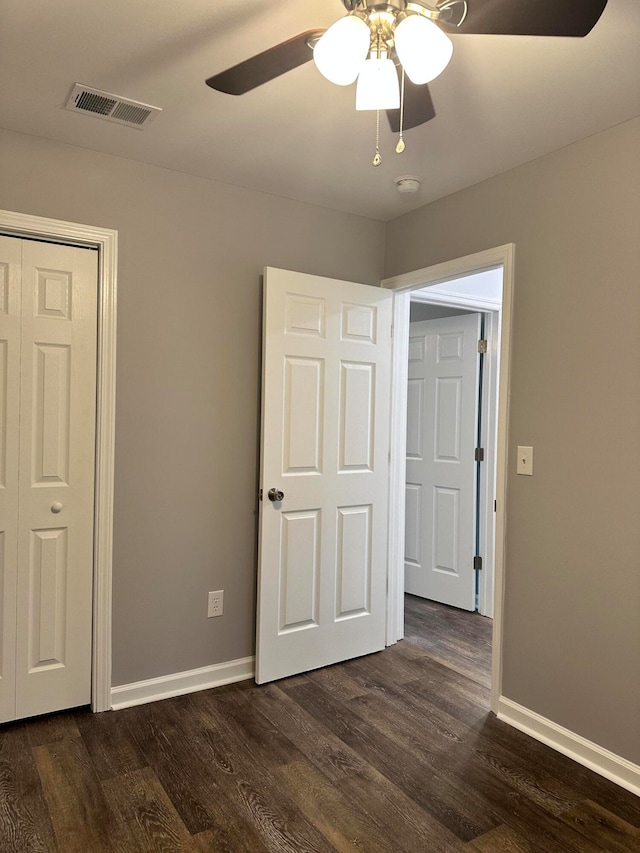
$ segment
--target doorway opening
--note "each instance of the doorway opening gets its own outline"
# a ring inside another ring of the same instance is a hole
[[[500,312],[502,307],[502,267],[439,283],[410,294],[405,525],[405,634],[431,632],[436,643],[437,631],[445,628],[461,639],[468,635],[490,637],[490,621],[483,627],[476,625],[478,619],[492,619],[495,540],[495,476]],[[463,654],[458,664],[473,677],[487,683],[490,674],[485,666],[491,647],[467,660]],[[493,310],[485,310],[490,303],[495,303]]]
[[[500,318],[502,307],[502,267],[498,267],[433,285],[410,293],[407,412],[407,485],[405,509],[405,592],[493,618],[495,535],[495,487],[499,385]]]
[[[486,321],[483,338],[494,342],[487,345],[487,358],[483,366],[483,393],[478,402],[484,410],[485,421],[482,435],[493,438],[493,455],[491,459],[492,441],[485,442],[484,476],[476,482],[477,512],[478,523],[476,541],[482,551],[483,566],[492,565],[494,572],[480,573],[478,588],[478,611],[493,618],[491,708],[496,712],[501,692],[502,625],[504,573],[505,505],[511,318],[515,245],[509,244],[386,280],[382,285],[395,291],[392,377],[390,542],[389,547],[389,588],[387,622],[387,645],[393,644],[404,636],[405,556],[405,533],[408,504],[406,498],[407,419],[411,298],[420,291],[427,291],[420,299],[435,305],[480,312]],[[486,279],[494,271],[502,281],[501,302],[494,293],[481,295],[468,290],[475,275]],[[495,397],[491,406],[485,398],[490,388]],[[451,288],[460,289],[452,303]]]

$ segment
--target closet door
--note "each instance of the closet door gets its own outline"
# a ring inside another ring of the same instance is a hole
[[[20,362],[21,273],[21,240],[0,236],[0,722],[13,719],[15,715],[16,586],[17,578],[18,483]]]
[[[22,244],[22,286],[20,336],[20,419],[18,490],[15,673],[15,719],[90,703],[92,622],[97,293],[97,251],[24,240]]]
[[[96,377],[97,251],[24,240],[23,255],[21,370],[21,413],[18,554],[16,674],[16,716],[20,718],[91,702],[91,650]]]

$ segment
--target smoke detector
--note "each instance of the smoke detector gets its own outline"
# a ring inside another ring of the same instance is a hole
[[[410,193],[412,194],[419,191],[421,184],[421,177],[414,175],[402,175],[404,176],[397,177],[394,182],[399,193],[404,194]]]
[[[151,122],[162,109],[94,88],[75,83],[71,93],[64,107],[75,112],[82,112],[120,124],[141,129]]]

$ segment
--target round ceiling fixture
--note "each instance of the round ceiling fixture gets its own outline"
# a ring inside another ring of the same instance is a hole
[[[399,193],[404,194],[410,194],[417,193],[421,185],[421,177],[414,175],[404,175],[396,178],[394,182]]]

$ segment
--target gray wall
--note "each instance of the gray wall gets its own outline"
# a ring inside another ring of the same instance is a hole
[[[22,212],[114,228],[120,234],[116,494],[114,573],[114,685],[176,672],[253,654],[260,339],[260,272],[266,264],[375,284],[381,276],[384,227],[379,223],[16,134],[0,132],[0,206]],[[640,120],[635,120],[442,200],[387,224],[386,275],[397,274],[511,241],[517,243],[509,476],[504,681],[504,695],[640,764],[640,471],[638,369],[640,362]],[[535,445],[535,474],[531,479],[514,476],[516,443]],[[225,588],[225,617],[206,620],[206,591]]]
[[[113,684],[121,684],[253,655],[254,619],[262,268],[269,265],[378,285],[382,274],[384,225],[373,221],[13,133],[1,133],[0,208],[117,229],[119,233],[118,347],[113,609]],[[214,620],[206,619],[207,590],[225,589],[225,616]]]
[[[425,303],[411,301],[410,306],[410,322],[415,322],[424,320],[444,318],[453,316],[457,316],[468,313],[473,313],[472,311],[437,305],[432,305]]]
[[[387,225],[387,277],[513,241],[516,251],[507,510],[506,592],[503,695],[636,763],[640,763],[640,212],[640,119],[636,119],[425,207]],[[515,476],[515,449],[518,444],[535,446],[534,477]]]

